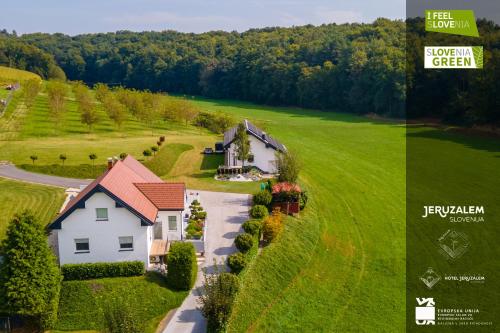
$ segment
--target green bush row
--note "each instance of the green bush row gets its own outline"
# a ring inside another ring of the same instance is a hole
[[[111,277],[116,277],[139,276],[145,274],[145,267],[143,261],[124,261],[126,262],[106,263],[95,263],[73,264],[62,265],[61,270],[65,280],[83,280],[100,278]]]

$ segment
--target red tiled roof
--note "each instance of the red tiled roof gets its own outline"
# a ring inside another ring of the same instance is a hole
[[[60,212],[58,216],[62,215],[68,211],[74,206],[84,197],[99,184],[99,183],[106,175],[108,171],[107,169],[107,171],[97,178],[78,193],[78,195],[70,200],[67,204],[65,208]]]
[[[184,209],[184,201],[185,187],[184,183],[163,183],[138,183],[134,184],[156,207],[159,210],[180,210]]]
[[[184,183],[166,183],[139,162],[129,155],[123,161],[119,161],[109,170],[104,173],[85,188],[74,198],[70,201],[63,211],[58,216],[57,220],[66,213],[75,207],[79,201],[85,198],[92,190],[98,186],[102,187],[152,223],[156,221],[158,210],[184,210]]]

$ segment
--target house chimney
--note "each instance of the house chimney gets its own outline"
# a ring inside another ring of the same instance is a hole
[[[113,158],[108,158],[107,161],[107,169],[110,170],[112,169],[113,165]]]
[[[120,159],[116,156],[114,156],[113,159],[113,167],[119,160]]]
[[[262,132],[262,135],[261,136],[263,140],[266,140],[266,132]]]

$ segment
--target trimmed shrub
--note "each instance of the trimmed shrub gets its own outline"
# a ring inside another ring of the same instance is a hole
[[[253,244],[253,236],[247,233],[245,233],[237,236],[235,240],[235,244],[237,249],[243,253],[247,252],[252,248]]]
[[[203,211],[200,211],[196,212],[195,216],[197,219],[201,219],[202,220],[206,219],[207,215],[207,212]]]
[[[244,222],[242,226],[243,230],[247,233],[254,236],[258,236],[260,233],[262,226],[262,222],[259,220],[249,220],[245,222]]]
[[[245,256],[240,252],[238,252],[231,255],[227,257],[227,263],[233,273],[238,274],[246,267],[247,262]]]
[[[269,243],[275,239],[280,235],[283,230],[283,226],[281,213],[279,211],[275,210],[272,215],[266,218],[263,223],[262,230],[264,242],[265,241]]]
[[[253,198],[253,204],[256,205],[262,205],[267,207],[271,204],[272,200],[272,194],[268,191],[266,190],[262,190],[254,195]]]
[[[116,277],[139,276],[145,273],[144,263],[141,261],[127,261],[129,262],[102,263],[67,264],[62,266],[61,270],[65,280],[83,280],[100,278],[111,277]]]
[[[173,242],[167,255],[167,281],[172,288],[180,290],[188,290],[192,288],[196,279],[197,269],[197,265],[195,249],[192,243],[186,242]]]
[[[265,206],[261,205],[256,205],[252,207],[250,211],[250,216],[257,219],[262,219],[268,216],[269,215],[268,210]]]

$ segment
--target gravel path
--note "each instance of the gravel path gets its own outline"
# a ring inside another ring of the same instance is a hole
[[[14,165],[9,163],[5,163],[0,164],[0,177],[23,181],[38,184],[54,186],[66,188],[80,188],[81,185],[85,185],[89,184],[93,180],[85,180],[69,178],[60,177],[35,173],[29,172],[18,168]]]

